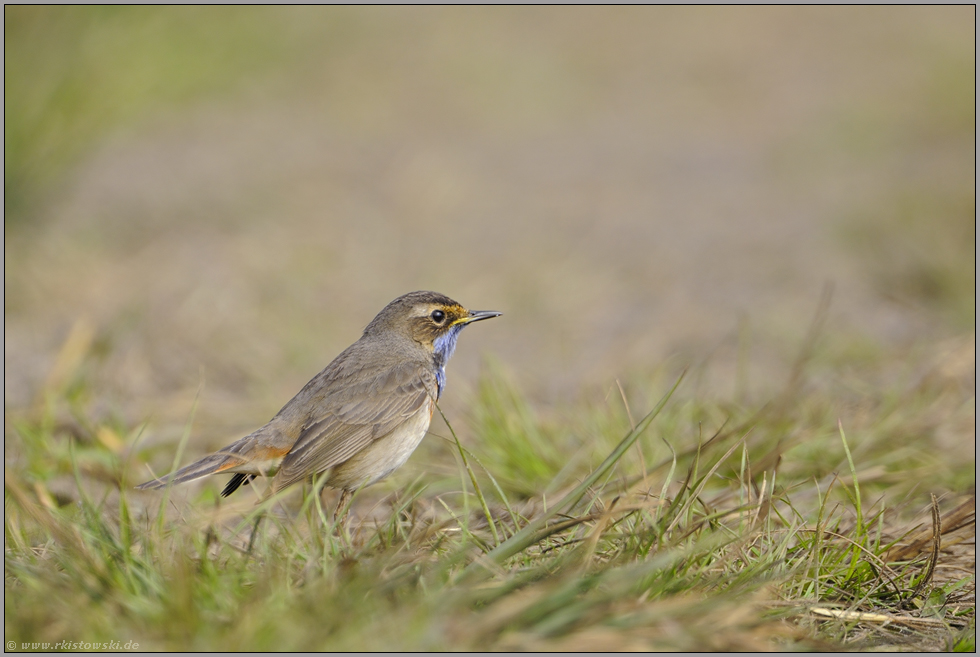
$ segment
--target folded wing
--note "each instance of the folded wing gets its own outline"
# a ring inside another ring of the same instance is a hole
[[[420,410],[429,400],[437,397],[436,375],[428,368],[418,363],[410,363],[391,369],[386,369],[356,385],[339,387],[336,393],[317,401],[312,412],[304,424],[298,439],[283,460],[274,482],[274,489],[280,490],[291,484],[327,470],[346,461],[377,439],[387,435]]]

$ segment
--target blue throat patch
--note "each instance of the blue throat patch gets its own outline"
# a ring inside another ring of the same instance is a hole
[[[437,388],[437,398],[441,396],[446,380],[445,367],[447,362],[454,352],[458,337],[465,324],[458,324],[453,326],[446,332],[435,339],[433,343],[434,350],[433,359],[436,368]]]

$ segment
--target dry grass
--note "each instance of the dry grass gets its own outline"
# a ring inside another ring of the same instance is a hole
[[[490,413],[503,420],[476,445],[443,444],[430,475],[413,481],[397,476],[384,497],[371,489],[356,497],[351,534],[336,531],[317,497],[295,493],[260,504],[252,492],[224,502],[213,484],[159,495],[135,494],[130,487],[140,453],[138,432],[99,426],[72,438],[61,437],[52,410],[69,401],[49,397],[43,416],[16,420],[18,441],[6,473],[6,564],[8,639],[18,643],[88,636],[133,638],[149,649],[436,650],[442,649],[749,650],[892,647],[944,649],[972,646],[975,611],[975,498],[948,488],[935,460],[908,444],[898,471],[892,470],[896,437],[879,400],[865,398],[839,417],[841,426],[854,426],[847,436],[828,413],[842,404],[825,390],[785,395],[762,408],[735,410],[684,395],[683,385],[631,429],[626,397],[616,398],[590,424],[627,427],[624,438],[581,431],[583,424],[545,429],[518,404],[519,392],[476,399],[478,418]],[[547,495],[526,496],[513,463],[489,447],[505,431],[544,442],[563,435],[569,452],[592,446],[583,457],[561,465],[543,461],[535,467],[551,477]],[[917,400],[913,410],[934,404],[954,391],[921,383],[904,394]],[[932,519],[922,523],[909,515],[926,490],[935,491]],[[62,462],[30,454],[41,443],[67,447]],[[792,436],[800,435],[826,458],[816,463]],[[60,469],[73,478],[74,486],[52,493]],[[939,460],[960,479],[962,464]],[[961,387],[956,393],[964,403],[973,393]],[[486,383],[486,390],[508,386],[500,380]]]

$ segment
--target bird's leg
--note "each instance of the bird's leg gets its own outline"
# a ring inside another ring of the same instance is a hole
[[[353,494],[353,490],[343,489],[334,514],[334,519],[335,523],[338,527],[346,524],[346,521],[349,514],[349,509],[346,508]]]
[[[345,551],[352,550],[352,543],[351,538],[347,529],[347,523],[349,512],[348,504],[349,504],[353,495],[353,491],[345,488],[343,488],[334,515],[334,524],[337,535]]]

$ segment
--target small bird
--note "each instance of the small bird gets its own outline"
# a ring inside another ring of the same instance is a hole
[[[294,483],[328,472],[325,484],[343,491],[334,518],[346,505],[354,491],[382,480],[407,461],[426,433],[436,404],[446,384],[445,368],[462,329],[472,322],[500,316],[500,311],[470,311],[444,295],[429,291],[416,291],[394,299],[367,325],[361,337],[311,380],[265,426],[222,449],[167,476],[141,484],[138,489],[157,489],[214,474],[233,473],[221,496],[227,496],[257,476],[273,476],[272,491],[277,492]]]

